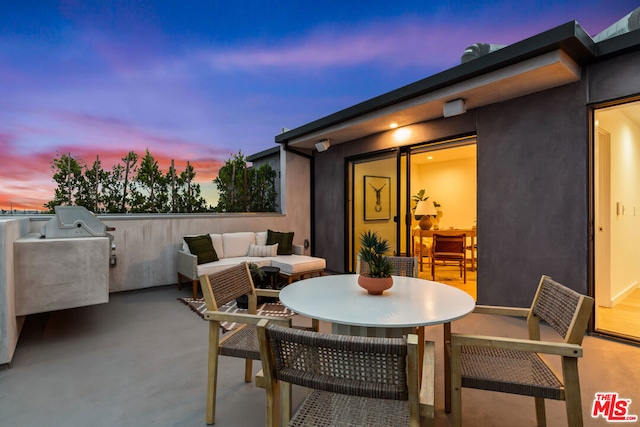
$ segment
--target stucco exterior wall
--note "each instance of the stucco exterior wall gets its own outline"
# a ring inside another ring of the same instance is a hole
[[[346,166],[348,159],[374,152],[396,147],[401,145],[393,137],[393,131],[389,131],[341,144],[332,145],[330,149],[321,153],[314,152],[314,196],[315,200],[314,219],[316,239],[315,255],[325,258],[327,262],[327,269],[338,272],[346,272],[346,257],[348,235],[345,221],[346,209],[345,199],[346,183]],[[476,117],[474,111],[461,116],[417,124],[407,127],[412,131],[411,144],[421,142],[439,140],[453,136],[470,134],[474,132]]]
[[[545,274],[582,293],[588,293],[587,271],[588,249],[588,153],[587,112],[585,90],[580,82],[481,109],[478,113],[477,147],[478,155],[478,303],[514,306],[526,306],[530,304],[541,275]]]
[[[413,125],[411,144],[458,136],[477,132],[478,238],[478,303],[527,307],[530,303],[541,275],[546,274],[582,293],[588,293],[588,145],[586,93],[583,83],[575,83],[510,101],[472,110],[461,116]],[[315,154],[316,224],[318,228],[317,255],[327,259],[329,270],[344,271],[347,229],[342,218],[338,219],[336,212],[345,212],[345,166],[347,158],[397,146],[388,132],[331,147],[327,152]]]
[[[632,52],[609,60],[597,63],[587,67],[588,82],[589,86],[588,95],[588,103],[594,103],[608,101],[640,94],[640,78],[638,78],[638,63],[640,63],[640,52]]]

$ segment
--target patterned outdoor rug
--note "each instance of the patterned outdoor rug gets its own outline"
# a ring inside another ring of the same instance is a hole
[[[296,314],[295,313],[283,306],[279,301],[275,303],[267,303],[258,305],[257,310],[257,315],[265,315],[275,317],[290,317]],[[203,298],[199,298],[195,299],[191,298],[177,298],[180,302],[186,305],[194,312],[204,319],[204,313],[206,310],[206,306]],[[238,308],[235,301],[233,301],[221,307],[220,306],[221,311],[232,313],[247,313],[246,309]],[[221,326],[224,330],[229,331],[235,329],[238,325],[237,323],[227,322],[222,322]]]

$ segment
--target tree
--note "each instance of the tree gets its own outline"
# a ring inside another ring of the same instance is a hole
[[[145,156],[143,157],[137,172],[135,180],[135,190],[132,191],[133,199],[131,203],[131,212],[169,212],[168,197],[166,186],[166,180],[159,168],[158,163],[147,148]]]
[[[176,212],[203,212],[207,211],[206,201],[201,195],[201,188],[199,184],[193,183],[196,173],[194,168],[188,161],[186,168],[180,175],[181,176],[175,178],[175,184],[172,184],[172,192],[175,192],[175,196],[172,197],[175,199]]]
[[[44,205],[50,212],[54,212],[54,207],[60,205],[74,205],[79,192],[83,186],[84,177],[82,171],[84,165],[81,159],[72,157],[70,153],[68,154],[63,154],[53,160],[51,164],[51,169],[53,172],[53,179],[58,185],[54,194],[54,199]]]
[[[129,188],[129,175],[136,173],[136,166],[138,159],[138,155],[133,151],[131,151],[121,160],[125,163],[124,168],[124,178],[122,195],[121,204],[121,212],[127,212],[127,192]]]
[[[252,168],[249,170],[251,183],[249,191],[250,211],[255,212],[276,212],[276,200],[277,196],[276,183],[277,172],[268,164],[266,163],[257,168]]]
[[[219,193],[219,201],[215,209],[218,212],[249,212],[247,192],[247,172],[246,159],[239,150],[238,154],[232,155],[219,170],[218,175],[213,181],[217,186]]]
[[[218,212],[275,212],[277,194],[275,184],[277,173],[267,163],[258,168],[247,168],[246,158],[239,152],[225,162],[224,166],[220,168],[218,175],[213,181],[219,190],[219,202],[215,209]]]
[[[117,164],[112,167],[111,172],[106,174],[102,187],[102,193],[104,207],[104,211],[108,213],[126,213],[126,206],[122,208],[122,200],[124,199],[125,187],[124,175],[125,169],[121,164]]]
[[[75,204],[79,206],[83,206],[87,209],[94,212],[99,212],[104,209],[104,197],[102,191],[105,182],[108,180],[109,172],[103,170],[98,155],[91,169],[85,167],[84,178],[80,183],[80,187]]]
[[[158,163],[148,150],[138,166],[139,155],[131,151],[121,159],[124,164],[115,164],[110,171],[104,171],[98,155],[90,169],[81,160],[73,157],[70,153],[59,156],[52,161],[51,166],[54,181],[58,183],[54,199],[44,205],[51,213],[56,205],[74,205],[83,206],[94,212],[123,213],[130,211],[140,213],[175,212],[207,212],[206,200],[202,197],[200,185],[194,182],[196,171],[188,162],[184,172],[177,174],[172,161],[172,165],[166,175],[160,170]]]

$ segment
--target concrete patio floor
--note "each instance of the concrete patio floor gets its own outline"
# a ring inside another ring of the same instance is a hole
[[[205,395],[207,355],[207,323],[175,299],[189,295],[189,289],[178,290],[174,285],[143,290],[111,294],[110,303],[29,316],[26,320],[12,364],[0,366],[0,427],[63,426],[205,426]],[[583,409],[586,427],[609,425],[604,419],[591,419],[590,411],[595,392],[617,392],[621,398],[631,399],[630,414],[640,414],[640,348],[596,337],[585,337],[585,356],[580,362]],[[264,426],[264,391],[242,381],[244,362],[221,356],[216,426]],[[533,399],[525,397],[463,389],[464,424],[468,426],[535,426]],[[453,331],[524,337],[526,327],[523,321],[515,319],[492,319],[486,316],[472,315],[454,323]],[[437,426],[450,426],[450,417],[443,411],[442,326],[427,327],[426,337],[437,342],[437,369],[436,388]],[[550,426],[566,426],[564,402],[547,401],[547,421]],[[302,399],[304,390],[296,389],[296,403]],[[330,329],[328,324],[321,324],[323,332]],[[296,323],[306,323],[309,319],[299,318]]]

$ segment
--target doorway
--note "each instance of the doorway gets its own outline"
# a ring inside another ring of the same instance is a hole
[[[640,238],[640,101],[620,103],[594,110],[593,174],[594,180],[594,268],[595,332],[640,341],[640,265],[638,261],[637,244]]]
[[[434,269],[435,277],[431,274],[431,258],[422,256],[430,253],[433,237],[425,237],[420,231],[419,219],[412,214],[410,229],[413,240],[413,254],[419,256],[419,277],[429,280],[434,280],[454,286],[470,294],[473,298],[477,300],[477,258],[478,252],[477,229],[477,167],[476,139],[473,137],[441,143],[411,147],[409,189],[413,201],[412,208],[416,206],[415,201],[420,196],[435,205],[437,214],[433,222],[433,228],[447,233],[458,232],[466,234],[466,284],[461,275],[456,263],[437,261]]]
[[[416,195],[422,191],[422,199],[437,203],[437,215],[434,219],[434,227],[449,230],[467,231],[467,284],[463,279],[455,265],[436,265],[436,280],[465,290],[475,299],[477,295],[478,242],[477,237],[477,161],[475,137],[433,143],[421,143],[386,152],[349,159],[347,163],[348,185],[348,218],[349,230],[348,271],[355,271],[357,253],[359,249],[359,237],[364,231],[373,230],[390,242],[394,255],[407,256],[419,256],[422,266],[419,277],[432,281],[430,260],[428,256],[432,238],[420,236],[419,220],[413,215]]]
[[[348,220],[350,231],[349,238],[348,271],[355,271],[356,263],[356,256],[360,248],[359,239],[362,234],[367,231],[375,232],[382,238],[388,241],[390,247],[394,249],[394,255],[400,253],[399,248],[398,207],[399,203],[398,194],[399,175],[398,170],[398,151],[394,151],[352,160],[348,162]]]

